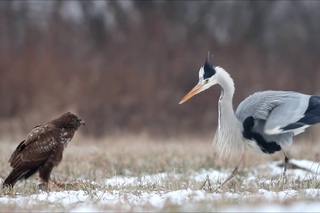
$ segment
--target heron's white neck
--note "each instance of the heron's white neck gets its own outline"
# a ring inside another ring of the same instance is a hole
[[[216,67],[217,75],[217,80],[218,84],[222,87],[223,91],[224,98],[229,99],[232,105],[232,100],[235,90],[234,82],[230,75],[224,69],[220,67]]]
[[[232,78],[230,76],[223,68],[219,67],[216,68],[217,72],[217,82],[221,87],[221,93],[219,99],[219,120],[219,124],[224,122],[225,120],[226,119],[222,120],[220,116],[226,117],[226,115],[228,119],[226,120],[229,124],[230,119],[234,120],[235,119],[237,120],[234,113],[232,100],[233,102],[233,97],[235,90],[234,82]]]
[[[234,82],[230,76],[224,69],[219,67],[220,68],[216,68],[217,72],[217,81],[221,88],[221,92],[218,105],[218,126],[215,137],[214,142],[214,146],[221,156],[228,156],[232,150],[237,149],[242,145],[242,126],[240,122],[236,117],[234,111],[232,102],[233,100],[233,96],[235,91]]]

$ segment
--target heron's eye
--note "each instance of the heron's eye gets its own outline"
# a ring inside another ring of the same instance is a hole
[[[206,80],[205,78],[205,83],[208,83],[209,81],[208,77]]]

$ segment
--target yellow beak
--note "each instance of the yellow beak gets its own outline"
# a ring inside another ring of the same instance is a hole
[[[201,89],[203,85],[204,84],[198,83],[190,92],[185,95],[179,103],[180,104],[184,103],[185,102],[198,93]]]

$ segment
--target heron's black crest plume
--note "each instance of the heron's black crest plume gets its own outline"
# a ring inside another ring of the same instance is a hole
[[[213,54],[209,51],[208,50],[207,62],[208,60],[209,64],[213,65]]]
[[[213,55],[209,52],[208,51],[208,56],[203,67],[204,72],[203,77],[203,79],[206,79],[212,77],[215,73],[216,71],[213,66]]]

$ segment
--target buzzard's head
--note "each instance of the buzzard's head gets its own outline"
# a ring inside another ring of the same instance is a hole
[[[55,120],[55,123],[59,125],[59,126],[63,128],[74,129],[78,129],[81,125],[85,125],[85,122],[80,118],[73,114],[69,112],[65,113],[61,116]]]

